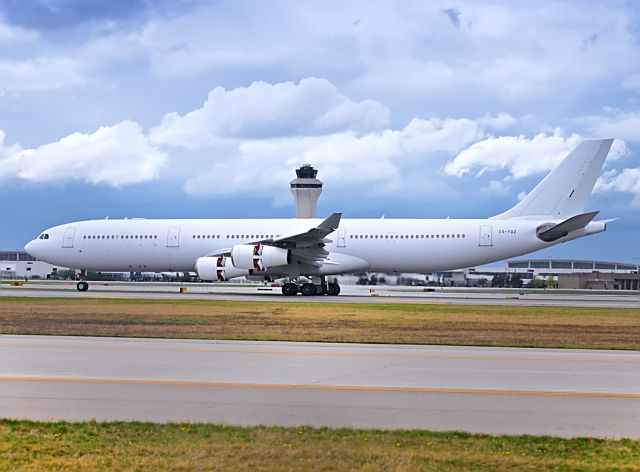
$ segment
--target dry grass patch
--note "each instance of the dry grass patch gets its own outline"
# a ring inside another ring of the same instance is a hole
[[[263,427],[234,427],[206,424],[93,423],[44,423],[0,420],[0,470],[210,470],[504,470],[536,471],[547,470],[638,470],[640,462],[640,442],[632,440],[570,439],[529,436],[491,436],[460,433],[435,433],[423,431],[397,431]]]
[[[0,332],[7,334],[35,334],[228,339],[429,344],[455,344],[501,346],[624,349],[640,349],[640,309],[448,305],[397,303],[362,304],[222,301],[86,299],[41,299],[9,297],[0,299]]]

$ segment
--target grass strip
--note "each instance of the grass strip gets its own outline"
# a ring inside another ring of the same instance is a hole
[[[450,305],[419,303],[384,303],[356,304],[259,301],[154,300],[89,298],[84,299],[1,297],[0,302],[0,334],[37,334],[212,339],[431,344],[612,349],[640,349],[640,308],[601,308]]]
[[[359,430],[298,427],[237,427],[210,424],[96,423],[38,422],[10,420],[0,420],[0,470],[179,470],[510,470],[529,471],[552,470],[638,470],[640,466],[640,441],[628,439],[614,440],[587,438],[566,439],[538,436],[493,436],[451,432]]]

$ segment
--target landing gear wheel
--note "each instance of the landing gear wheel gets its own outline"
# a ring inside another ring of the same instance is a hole
[[[306,283],[302,285],[301,290],[302,295],[307,296],[313,296],[317,294],[317,287],[315,284],[311,283]]]
[[[288,296],[293,296],[297,295],[298,291],[298,286],[294,283],[288,282],[290,283],[285,283],[282,287],[282,291],[283,295]]]
[[[340,287],[338,284],[334,283],[329,283],[327,287],[327,295],[331,296],[335,296],[339,295],[340,291]]]
[[[82,281],[77,283],[77,290],[83,292],[87,291],[89,289],[89,285],[86,281]]]

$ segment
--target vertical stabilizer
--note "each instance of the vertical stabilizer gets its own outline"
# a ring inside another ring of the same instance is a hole
[[[495,219],[507,219],[511,218],[526,219],[566,219],[584,212],[589,198],[614,139],[584,140],[521,201],[511,209],[492,218]]]

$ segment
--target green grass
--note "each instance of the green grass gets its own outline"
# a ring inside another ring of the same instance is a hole
[[[640,308],[605,308],[449,305],[421,303],[377,303],[365,304],[264,301],[257,302],[235,301],[115,299],[103,298],[39,298],[1,297],[0,302],[0,334],[35,334],[213,339],[436,344],[530,347],[624,349],[640,349]]]
[[[628,439],[610,440],[587,438],[568,439],[534,436],[491,436],[462,433],[437,433],[421,431],[398,431],[264,427],[236,427],[208,424],[92,423],[41,422],[0,420],[0,470],[177,470],[479,470],[511,470],[528,471],[551,470],[640,470],[640,442]]]

